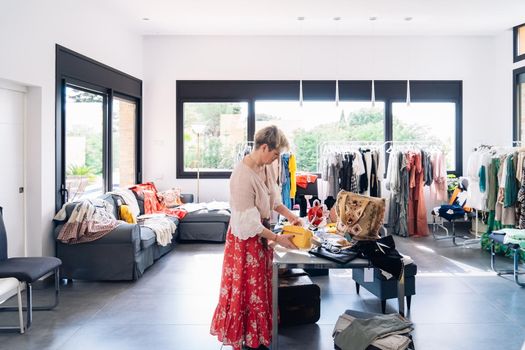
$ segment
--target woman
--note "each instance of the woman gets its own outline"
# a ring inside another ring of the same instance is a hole
[[[272,209],[284,216],[293,224],[302,224],[300,219],[282,204],[278,187],[271,163],[278,159],[281,151],[288,148],[288,142],[282,131],[275,126],[268,126],[258,131],[255,136],[255,148],[233,170],[230,180],[230,194],[231,220],[226,240],[219,302],[212,319],[211,334],[216,335],[223,344],[233,346],[234,349],[268,347],[271,342],[272,318],[272,266],[273,252],[272,245],[278,244],[286,248],[297,248],[291,241],[293,235],[277,235],[270,231],[268,224]],[[269,246],[268,241],[272,242]]]

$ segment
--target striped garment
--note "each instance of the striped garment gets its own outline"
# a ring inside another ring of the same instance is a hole
[[[117,221],[111,212],[112,212],[111,204],[103,200],[97,199],[93,200],[84,200],[77,203],[67,222],[63,226],[60,231],[57,239],[64,243],[71,244],[90,242],[101,238],[110,232],[123,222]]]

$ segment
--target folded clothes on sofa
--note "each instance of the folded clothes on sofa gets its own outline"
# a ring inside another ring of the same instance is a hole
[[[141,225],[152,229],[156,236],[157,245],[158,244],[162,246],[166,246],[171,243],[173,234],[178,226],[169,218],[165,217],[156,217],[154,218],[150,218],[145,220]]]
[[[183,209],[187,212],[190,213],[198,211],[206,208],[205,204],[201,203],[186,203],[182,205],[177,208]]]
[[[210,210],[229,210],[230,208],[229,202],[223,201],[213,201],[205,204],[207,209]]]

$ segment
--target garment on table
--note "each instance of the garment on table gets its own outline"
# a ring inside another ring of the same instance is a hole
[[[268,347],[271,342],[272,320],[272,271],[273,249],[267,245],[264,239],[257,235],[264,229],[263,222],[270,218],[271,210],[281,204],[275,176],[269,166],[265,166],[257,170],[252,169],[242,161],[233,170],[230,180],[230,191],[231,223],[227,233],[222,271],[219,301],[213,316],[210,331],[214,335],[224,344],[233,346],[234,350],[240,350],[243,344],[256,349],[261,345]]]

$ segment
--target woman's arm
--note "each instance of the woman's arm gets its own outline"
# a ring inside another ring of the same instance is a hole
[[[297,245],[296,247],[292,242],[293,235],[289,234],[283,235],[278,235],[266,228],[264,228],[260,234],[259,232],[259,236],[260,236],[276,243],[286,248],[291,249],[297,249]]]
[[[299,217],[290,211],[287,207],[282,204],[279,204],[273,209],[277,212],[282,215],[293,225],[297,225],[302,226],[303,222],[300,217]]]

